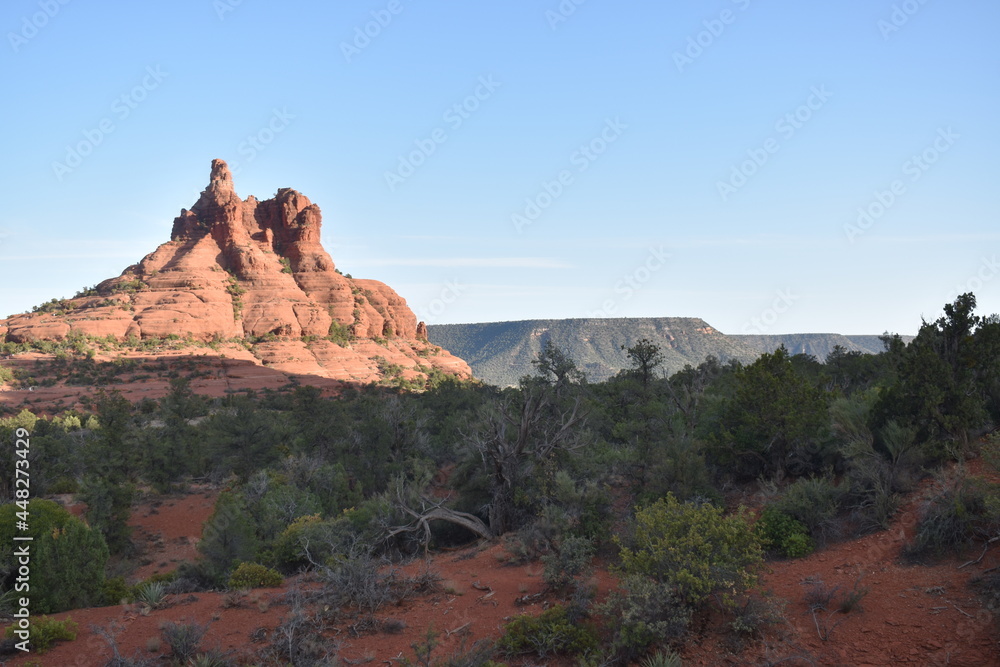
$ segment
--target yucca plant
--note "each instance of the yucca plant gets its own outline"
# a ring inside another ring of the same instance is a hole
[[[645,658],[641,663],[642,667],[682,667],[682,661],[679,655],[671,651],[662,652],[658,651],[652,655]]]
[[[161,581],[150,582],[140,586],[137,590],[135,596],[136,600],[146,605],[151,608],[156,608],[162,605],[166,596],[166,583]]]

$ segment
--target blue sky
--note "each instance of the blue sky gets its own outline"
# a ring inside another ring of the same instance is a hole
[[[1000,4],[986,0],[845,0],[835,3],[746,0],[612,3],[606,0],[438,2],[408,0],[340,2],[227,0],[89,4],[80,0],[10,0],[0,14],[5,159],[0,164],[6,204],[0,211],[0,317],[110,278],[169,238],[172,220],[207,184],[211,158],[225,158],[234,169],[237,193],[266,199],[282,186],[298,188],[324,210],[323,242],[342,271],[387,282],[429,323],[605,316],[699,316],[726,333],[912,333],[960,291],[976,291],[982,313],[1000,312],[1000,188],[996,188],[1000,119]]]

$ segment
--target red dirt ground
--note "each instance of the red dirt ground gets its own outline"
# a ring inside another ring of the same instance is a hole
[[[684,665],[898,665],[1000,666],[1000,623],[980,605],[968,583],[971,576],[1000,563],[1000,548],[994,547],[980,563],[958,570],[958,566],[979,556],[981,548],[932,566],[906,565],[899,558],[904,539],[912,534],[921,497],[921,490],[912,495],[891,529],[856,540],[839,543],[798,560],[769,562],[762,586],[786,601],[785,623],[763,640],[750,642],[738,650],[718,625],[693,633],[683,651]],[[440,591],[380,610],[378,618],[400,620],[405,626],[399,634],[378,633],[352,637],[348,619],[331,633],[340,644],[341,658],[373,664],[389,663],[401,655],[414,659],[412,644],[421,640],[428,626],[434,628],[441,643],[433,655],[441,659],[483,637],[497,638],[506,619],[519,613],[539,613],[548,601],[541,597],[522,607],[515,599],[542,592],[541,565],[510,566],[500,544],[483,544],[458,551],[438,553],[401,569],[412,576],[428,567],[442,578]],[[281,598],[293,582],[290,578],[283,588],[253,590],[235,607],[227,606],[224,592],[171,596],[165,608],[148,611],[133,605],[77,610],[55,616],[71,618],[80,625],[79,637],[42,655],[18,656],[4,664],[23,665],[32,658],[47,667],[102,665],[109,655],[106,643],[88,629],[94,625],[120,624],[119,645],[123,655],[159,656],[168,650],[160,639],[160,622],[193,620],[211,624],[202,646],[245,655],[262,646],[250,637],[261,628],[273,629],[290,609]],[[216,494],[202,487],[189,494],[147,499],[135,512],[131,524],[149,534],[159,536],[138,575],[173,569],[180,559],[194,556],[194,545]],[[857,582],[871,589],[859,609],[847,614],[822,612],[815,621],[803,598],[809,581],[818,580],[846,591]],[[594,581],[603,595],[614,584],[603,570]],[[827,630],[826,642],[819,637],[819,630]]]
[[[132,578],[141,581],[155,574],[173,571],[182,560],[195,560],[198,555],[196,547],[200,534],[200,527],[212,514],[219,491],[204,487],[192,487],[190,495],[154,497],[148,498],[133,513],[128,524],[133,528],[133,541],[141,546],[145,554]]]

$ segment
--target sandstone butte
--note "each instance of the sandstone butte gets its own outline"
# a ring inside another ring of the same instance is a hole
[[[37,312],[15,315],[0,321],[0,342],[57,341],[80,335],[123,341],[177,336],[223,347],[227,354],[287,373],[362,382],[382,379],[388,366],[400,365],[403,377],[417,377],[430,367],[454,375],[472,377],[467,363],[427,341],[425,327],[393,289],[379,281],[348,278],[340,273],[320,242],[321,209],[294,189],[281,188],[272,199],[259,201],[252,195],[243,200],[236,194],[230,170],[223,160],[213,160],[210,183],[190,210],[183,209],[173,223],[171,239],[117,277],[103,281],[94,288]]]

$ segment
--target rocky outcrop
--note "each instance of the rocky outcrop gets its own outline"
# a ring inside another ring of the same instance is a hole
[[[214,159],[209,184],[191,209],[183,209],[173,223],[171,239],[117,277],[103,282],[72,299],[51,303],[33,312],[0,321],[0,336],[11,342],[58,340],[77,334],[127,340],[175,335],[205,342],[239,339],[255,342],[266,341],[301,346],[299,366],[329,377],[367,375],[374,365],[368,343],[382,347],[384,358],[394,357],[393,364],[407,359],[406,368],[424,365],[467,376],[470,368],[462,361],[426,342],[426,329],[395,291],[379,281],[352,279],[341,274],[320,242],[322,222],[321,210],[304,195],[289,188],[279,189],[274,197],[260,202],[252,195],[243,200],[237,195],[227,163]],[[314,342],[326,339],[340,352],[319,351]]]

